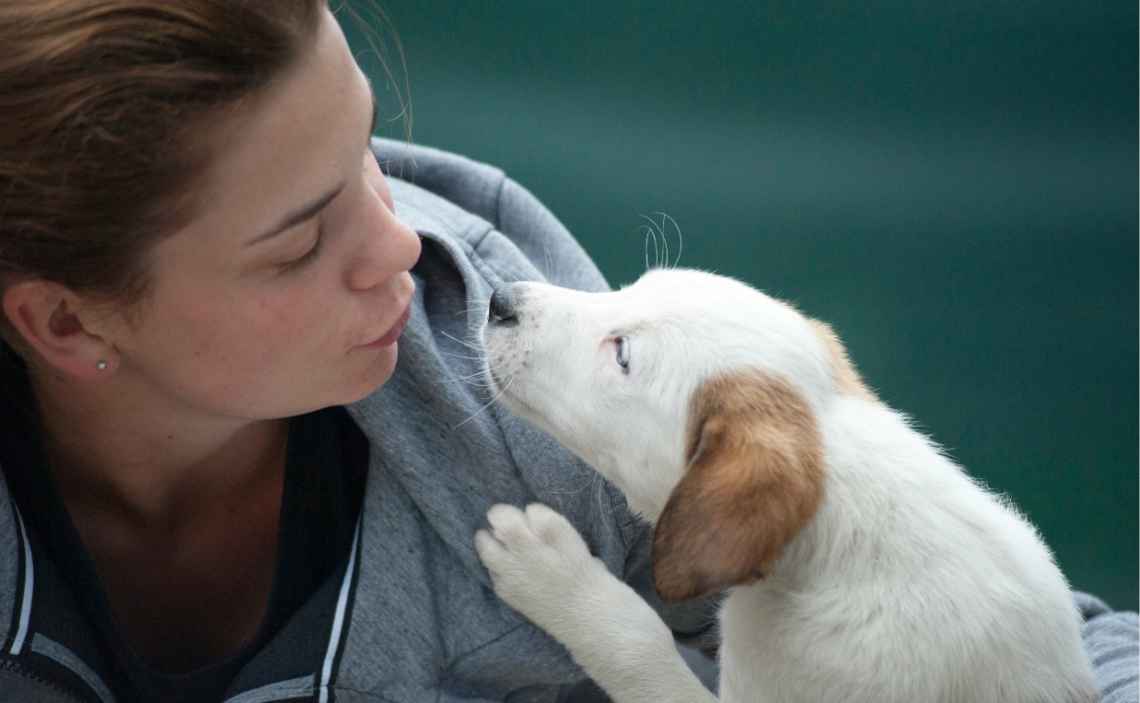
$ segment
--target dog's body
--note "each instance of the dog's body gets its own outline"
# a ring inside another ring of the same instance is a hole
[[[655,525],[654,572],[658,592],[666,599],[682,599],[729,589],[721,612],[720,693],[722,701],[1088,703],[1097,697],[1069,588],[1034,529],[1011,507],[984,490],[864,386],[829,328],[736,281],[696,271],[652,271],[634,286],[613,293],[585,294],[537,284],[518,284],[497,294],[484,336],[491,378],[511,408],[554,435],[623,490],[632,508]],[[571,525],[548,508],[496,506],[489,514],[492,531],[477,534],[477,546],[501,597],[568,647],[578,663],[619,703],[712,700],[674,651],[670,631],[648,606],[593,558]]]

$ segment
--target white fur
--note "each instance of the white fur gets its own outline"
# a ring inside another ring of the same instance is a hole
[[[614,483],[641,515],[654,524],[684,472],[690,399],[707,378],[734,371],[759,370],[789,382],[808,403],[822,436],[825,480],[823,504],[760,581],[731,589],[721,612],[720,697],[731,702],[1085,703],[1096,699],[1092,673],[1080,641],[1079,619],[1066,582],[1036,531],[1012,506],[980,487],[896,412],[871,398],[837,388],[832,358],[814,328],[796,310],[737,281],[696,271],[658,270],[617,293],[589,294],[538,284],[516,284],[512,290],[517,320],[487,326],[484,335],[490,374],[511,409],[548,431]],[[617,703],[712,700],[676,653],[668,629],[647,605],[592,557],[571,525],[548,508],[496,506],[475,541],[501,598],[558,639]],[[632,354],[628,374],[617,364],[615,336],[628,336]]]

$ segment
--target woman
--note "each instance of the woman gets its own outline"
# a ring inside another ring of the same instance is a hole
[[[605,281],[571,237],[531,195],[493,169],[435,151],[370,140],[374,99],[324,1],[78,0],[0,6],[0,280],[4,432],[0,444],[0,572],[0,700],[39,701],[554,701],[582,676],[560,648],[495,599],[471,540],[493,502],[547,502],[571,518],[607,565],[651,599],[646,534],[618,497],[552,441],[500,411],[471,379],[482,369],[465,341],[481,323],[479,310],[499,280],[544,277],[566,286],[601,290]],[[661,610],[681,638],[706,645],[712,637],[708,603]]]

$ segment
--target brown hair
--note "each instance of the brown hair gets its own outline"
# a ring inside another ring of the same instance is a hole
[[[208,158],[202,120],[262,88],[291,65],[314,34],[327,0],[39,0],[0,3],[0,208],[0,287],[25,276],[53,280],[74,290],[125,303],[134,302],[146,292],[145,255],[150,245],[179,226],[191,207],[189,188]]]

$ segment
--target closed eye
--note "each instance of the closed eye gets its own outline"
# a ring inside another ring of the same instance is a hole
[[[304,265],[317,258],[324,238],[323,233],[323,228],[317,228],[317,235],[313,243],[305,253],[289,261],[283,263],[278,266],[283,271],[291,271],[303,267]]]

